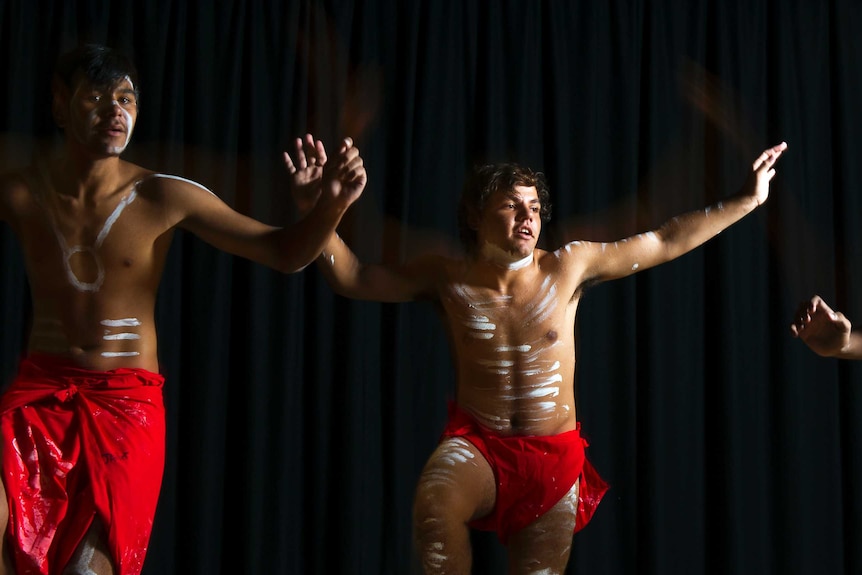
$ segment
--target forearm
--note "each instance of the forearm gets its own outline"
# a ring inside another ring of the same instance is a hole
[[[362,271],[363,265],[353,252],[336,232],[332,232],[317,260],[319,269],[335,292],[346,297],[361,298]]]
[[[673,259],[701,245],[714,237],[753,211],[758,205],[756,199],[749,194],[740,193],[705,208],[680,215],[664,223],[656,232],[664,243],[667,259]]]
[[[335,235],[335,231],[345,213],[345,209],[332,204],[324,205],[318,204],[295,224],[281,229],[277,232],[278,236],[279,269],[285,273],[291,273],[300,271],[318,258]]]

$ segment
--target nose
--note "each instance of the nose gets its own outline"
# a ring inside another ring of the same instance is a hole
[[[122,115],[122,110],[121,106],[117,100],[110,100],[104,99],[99,108],[99,115],[106,117],[114,117]]]

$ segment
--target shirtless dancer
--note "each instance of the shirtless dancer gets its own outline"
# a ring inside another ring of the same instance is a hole
[[[808,300],[799,304],[793,322],[790,327],[792,335],[800,339],[814,352],[822,356],[843,359],[862,359],[862,331],[853,330],[850,320],[841,312],[832,310],[820,296],[815,295]]]
[[[549,215],[548,191],[542,175],[510,163],[480,168],[464,188],[458,215],[467,252],[465,260],[426,255],[402,265],[369,265],[361,263],[335,233],[319,258],[320,268],[338,294],[353,298],[390,302],[429,299],[439,307],[450,338],[457,376],[457,393],[443,437],[422,471],[415,496],[414,513],[415,542],[426,574],[470,573],[469,527],[494,530],[508,548],[510,573],[564,573],[569,557],[573,531],[581,528],[607,487],[584,460],[585,443],[580,437],[573,388],[575,357],[574,325],[578,304],[585,288],[598,282],[627,276],[673,259],[699,246],[766,201],[774,164],[786,148],[784,143],[764,151],[753,163],[751,175],[741,193],[705,209],[675,217],[656,230],[611,243],[574,241],[551,253],[535,248],[543,225]],[[298,170],[292,170],[295,188],[308,189],[315,176],[301,166],[321,162],[312,138],[297,141]],[[314,194],[298,194],[299,208],[307,210],[314,200]]]
[[[365,185],[360,156],[348,137],[331,166],[303,166],[323,182],[320,203],[293,227],[272,227],[240,214],[199,184],[180,178],[159,174],[120,159],[131,137],[138,114],[138,85],[134,67],[124,56],[106,47],[89,45],[61,56],[52,86],[54,119],[64,131],[63,152],[27,169],[0,177],[0,219],[8,223],[22,245],[33,302],[31,334],[17,377],[0,400],[0,428],[3,482],[0,486],[0,544],[5,562],[0,573],[138,574],[142,569],[164,468],[164,411],[154,318],[155,298],[174,229],[191,231],[214,247],[288,273],[298,271],[317,257],[345,211]]]

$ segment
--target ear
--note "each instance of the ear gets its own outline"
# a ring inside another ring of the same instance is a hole
[[[67,122],[67,114],[69,99],[69,89],[64,83],[57,78],[52,79],[52,114],[57,127],[64,128]]]

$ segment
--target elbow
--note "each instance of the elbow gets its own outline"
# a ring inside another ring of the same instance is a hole
[[[284,275],[288,275],[298,273],[306,269],[313,262],[300,263],[302,262],[286,262],[276,267],[276,270],[280,273]]]
[[[304,270],[315,262],[322,254],[307,255],[303,257],[296,257],[296,254],[282,256],[275,262],[271,266],[280,273],[286,275],[298,273]]]
[[[310,262],[302,264],[298,264],[294,262],[290,262],[288,263],[283,263],[274,267],[275,270],[284,275],[288,275],[298,273],[302,271],[312,263]]]

